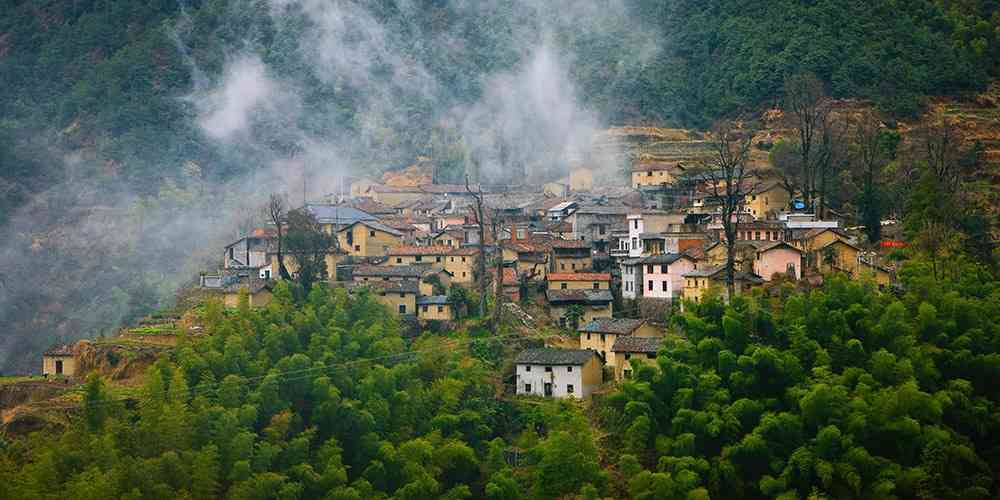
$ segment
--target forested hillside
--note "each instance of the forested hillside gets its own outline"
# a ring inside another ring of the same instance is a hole
[[[0,311],[7,334],[0,341],[3,371],[28,371],[48,343],[105,333],[170,301],[176,288],[213,261],[208,251],[253,220],[253,202],[273,188],[321,197],[332,190],[327,176],[374,173],[410,163],[417,154],[435,158],[443,182],[461,180],[465,172],[486,179],[521,170],[533,181],[560,176],[572,155],[584,151],[593,132],[611,123],[650,123],[702,127],[725,115],[773,106],[788,75],[807,70],[819,76],[832,96],[867,98],[889,113],[905,116],[919,111],[926,95],[953,95],[983,87],[997,74],[999,17],[993,2],[896,1],[640,1],[636,0],[453,2],[325,2],[321,0],[59,1],[1,0],[0,5],[0,217],[4,237],[0,244]]]
[[[933,280],[927,262],[916,258],[903,267],[904,295],[880,294],[871,283],[835,279],[809,294],[743,297],[727,307],[715,298],[694,306],[671,325],[678,339],[661,349],[655,366],[643,365],[632,381],[596,397],[587,411],[574,403],[504,396],[511,352],[542,339],[514,331],[478,329],[405,340],[395,319],[368,294],[353,296],[318,285],[306,296],[280,282],[273,302],[260,311],[249,308],[245,295],[238,310],[224,311],[217,301],[202,309],[207,336],[190,339],[148,371],[137,404],[130,404],[93,376],[82,391],[82,412],[65,433],[4,441],[0,454],[0,498],[231,498],[235,499],[464,498],[770,498],[995,499],[1000,461],[1000,415],[997,390],[1000,289],[975,265],[953,263]]]

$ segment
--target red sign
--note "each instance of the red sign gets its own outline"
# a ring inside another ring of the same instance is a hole
[[[907,246],[906,242],[899,240],[882,240],[879,245],[884,248],[903,248]]]

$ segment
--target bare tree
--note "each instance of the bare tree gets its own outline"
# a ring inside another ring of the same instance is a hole
[[[830,124],[831,101],[825,94],[822,82],[814,75],[810,73],[791,75],[784,82],[785,91],[784,106],[789,112],[798,137],[799,164],[798,168],[800,188],[807,206],[812,207],[818,188],[823,187],[820,174],[825,175],[829,164],[831,147]]]
[[[493,316],[491,321],[494,326],[499,325],[502,313],[504,296],[502,292],[503,282],[503,255],[499,245],[502,236],[503,228],[503,222],[500,216],[500,211],[497,207],[494,211],[491,221],[491,233],[495,244],[494,261],[497,283],[495,290],[495,299]],[[485,255],[481,255],[481,260],[485,260]]]
[[[480,297],[479,312],[480,316],[484,315],[486,310],[487,287],[485,243],[486,234],[485,229],[485,212],[484,199],[481,182],[474,191],[469,181],[469,177],[466,173],[465,180],[466,190],[472,195],[474,202],[473,208],[479,230],[479,238],[478,242],[479,256],[478,269],[479,267],[479,287]],[[494,243],[499,243],[496,239]]]
[[[283,251],[284,230],[283,225],[286,219],[287,205],[283,196],[277,193],[272,193],[269,197],[267,204],[264,208],[265,216],[276,228],[276,255],[278,263],[278,273],[281,278],[287,280],[291,278],[284,264]]]
[[[752,130],[738,129],[732,122],[723,122],[713,127],[712,156],[702,163],[699,174],[701,181],[707,185],[710,194],[721,203],[721,213],[727,258],[726,263],[726,280],[729,297],[733,297],[735,292],[735,263],[736,243],[740,219],[747,195],[756,190],[758,182],[747,165],[751,148],[753,134]]]
[[[963,160],[965,138],[954,122],[942,114],[929,124],[919,128],[916,132],[918,146],[928,167],[949,195],[956,192],[965,174]]]
[[[888,161],[888,152],[882,143],[882,122],[875,114],[869,111],[864,111],[855,121],[853,128],[853,141],[855,162],[857,166],[860,179],[860,197],[859,202],[860,218],[865,227],[869,243],[873,244],[881,240],[881,230],[882,198],[878,184],[882,170]]]

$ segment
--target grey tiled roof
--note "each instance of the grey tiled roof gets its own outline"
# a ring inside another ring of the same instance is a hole
[[[430,269],[430,265],[399,265],[395,266],[389,265],[380,265],[376,266],[370,265],[359,265],[354,267],[353,272],[354,276],[396,277],[407,278],[419,278]]]
[[[71,345],[65,344],[55,344],[47,349],[43,354],[45,356],[73,356],[73,349]]]
[[[644,324],[646,321],[642,319],[621,319],[599,318],[591,321],[583,325],[579,328],[579,332],[592,333],[610,333],[620,335],[629,335]]]
[[[528,349],[521,352],[515,360],[515,364],[563,365],[583,365],[596,355],[594,350],[575,349],[538,348],[536,349]]]
[[[445,295],[434,295],[432,296],[427,296],[419,297],[416,302],[417,305],[445,305],[449,304],[448,297]]]
[[[690,256],[683,254],[664,254],[660,255],[657,255],[646,257],[640,260],[639,263],[644,264],[671,264],[680,259],[681,258],[690,258]]]
[[[408,293],[419,294],[419,285],[417,281],[411,280],[403,280],[401,281],[367,281],[347,283],[346,288],[351,291],[363,288],[367,288],[373,290],[380,290],[389,293]]]
[[[609,290],[595,290],[585,289],[583,290],[557,289],[546,291],[547,300],[551,303],[563,303],[582,302],[590,304],[598,304],[609,303],[613,301],[613,296]]]
[[[304,208],[314,215],[320,223],[344,225],[352,224],[359,221],[375,221],[376,217],[364,211],[351,207],[341,205],[317,204],[307,204]]]
[[[659,337],[622,336],[617,338],[612,348],[612,352],[626,352],[657,353],[662,345],[663,338]]]

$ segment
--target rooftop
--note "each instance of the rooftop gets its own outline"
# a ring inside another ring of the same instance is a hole
[[[419,294],[419,283],[413,280],[403,280],[401,281],[368,281],[347,283],[346,288],[350,291],[365,288],[373,290],[379,290],[388,293],[408,293]]]
[[[43,354],[43,356],[73,356],[73,349],[71,345],[67,344],[56,344],[49,347]]]
[[[627,336],[617,337],[612,348],[612,352],[652,353],[658,352],[663,342],[662,337],[649,337]]]
[[[444,295],[434,295],[432,296],[428,296],[418,297],[416,303],[418,305],[445,305],[449,304],[448,296]]]
[[[425,273],[430,270],[430,266],[425,265],[421,266],[417,265],[400,265],[396,266],[388,265],[356,265],[353,270],[353,276],[360,276],[390,277],[411,278],[419,278]]]
[[[622,319],[600,318],[591,321],[583,325],[579,329],[580,332],[589,333],[608,333],[620,335],[630,335],[637,329],[647,322],[642,319]]]
[[[640,259],[638,263],[643,264],[671,264],[682,258],[686,258],[691,260],[695,260],[690,255],[684,254],[664,254],[651,256]]]
[[[559,365],[582,365],[588,362],[592,358],[597,355],[593,350],[573,349],[540,348],[523,350],[515,360],[516,364]]]
[[[550,273],[546,276],[548,281],[609,281],[612,276],[608,273]]]
[[[341,205],[323,204],[306,204],[304,208],[314,216],[321,224],[329,224],[348,225],[360,221],[375,221],[377,218],[373,215],[353,207]]]
[[[556,289],[556,290],[546,290],[546,297],[550,303],[566,303],[581,302],[589,304],[605,304],[613,301],[613,296],[609,290],[591,290],[587,289],[581,290],[566,290]]]

